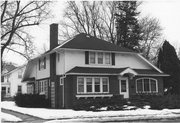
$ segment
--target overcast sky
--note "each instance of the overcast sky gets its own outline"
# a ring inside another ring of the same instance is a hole
[[[156,0],[152,0],[150,1],[144,1],[142,5],[141,5],[139,9],[141,13],[141,16],[151,15],[150,16],[158,18],[163,29],[163,38],[167,40],[174,46],[178,49],[180,46],[180,0]],[[49,25],[52,23],[57,23],[61,20],[63,19],[63,11],[65,7],[65,1],[57,1],[52,7],[52,14],[54,14],[54,18],[50,19],[39,26],[31,29],[30,32],[34,37],[34,43],[39,53],[42,53],[43,52],[43,48],[44,46],[48,48],[49,48]],[[16,63],[17,65],[21,65],[25,63],[25,59],[21,56],[18,56],[17,54],[9,52],[9,53],[4,55],[5,60],[7,61]]]

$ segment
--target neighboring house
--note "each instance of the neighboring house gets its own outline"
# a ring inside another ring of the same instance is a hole
[[[22,65],[24,66],[17,67],[17,68],[10,71],[6,73],[2,74],[4,80],[5,81],[1,82],[2,90],[3,91],[5,90],[5,86],[6,88],[6,97],[12,97],[16,95],[18,93],[27,93],[27,88],[26,83],[22,83],[22,79],[24,71],[26,67],[26,65]]]
[[[4,76],[5,74],[15,69],[16,67],[11,63],[6,63],[4,64],[3,65],[3,70],[1,74],[1,94],[5,97],[10,97],[10,88],[9,75],[8,76]]]
[[[168,76],[148,61],[138,53],[136,53],[128,49],[124,48],[94,37],[90,36],[86,34],[80,34],[69,40],[59,45],[58,44],[58,25],[53,23],[50,27],[50,50],[42,55],[31,60],[28,63],[24,74],[23,81],[27,83],[30,89],[29,93],[34,93],[45,94],[47,98],[51,101],[51,106],[54,108],[71,108],[74,100],[81,98],[95,97],[111,97],[114,95],[121,95],[125,98],[130,98],[133,96],[141,94],[154,94],[163,95],[163,77]]]

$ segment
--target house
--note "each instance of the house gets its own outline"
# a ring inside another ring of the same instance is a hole
[[[86,34],[80,34],[75,36],[75,37],[60,44],[58,44],[58,24],[50,24],[50,50],[43,54],[35,58],[28,62],[24,75],[23,80],[32,91],[28,93],[34,93],[45,94],[46,98],[50,100],[52,108],[71,108],[74,101],[80,98],[99,97],[111,97],[114,95],[121,95],[125,98],[130,98],[136,95],[145,93],[146,94],[154,94],[163,95],[163,77],[168,76],[159,69],[148,61],[138,53],[136,53],[128,49],[115,45],[111,43],[91,36]]]
[[[26,65],[25,65],[18,67],[8,72],[2,74],[3,77],[2,78],[1,84],[2,92],[6,92],[4,93],[5,95],[5,97],[12,97],[16,95],[18,93],[27,93],[27,88],[26,83],[22,83],[22,79],[23,75]]]
[[[1,94],[5,97],[10,97],[10,84],[8,80],[9,80],[9,76],[4,76],[5,74],[11,71],[16,68],[12,63],[5,63],[4,62],[2,71],[1,76]]]

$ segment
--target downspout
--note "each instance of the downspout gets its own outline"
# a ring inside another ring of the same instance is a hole
[[[65,77],[66,79],[66,74],[64,74],[61,79],[63,79],[61,81],[63,82],[63,86],[62,95],[62,101],[63,99],[62,104],[63,109],[65,105],[65,95],[64,82]]]

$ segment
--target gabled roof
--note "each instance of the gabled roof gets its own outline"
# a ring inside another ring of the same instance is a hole
[[[6,74],[7,73],[17,68],[17,67],[10,63],[11,64],[6,63],[5,65],[4,63],[3,70],[6,70]]]
[[[107,68],[91,67],[74,67],[74,68],[70,70],[65,74],[70,75],[95,75],[93,74],[100,75],[123,75],[130,72],[130,73],[135,75],[136,76],[168,76],[167,74],[161,73],[154,69],[133,69],[128,67],[124,68]],[[134,72],[131,72],[132,70]],[[130,69],[131,71],[129,71]],[[134,74],[135,73],[137,74]]]
[[[94,37],[83,33],[77,35],[72,39],[68,41],[69,42],[63,44],[60,48],[64,48],[77,49],[92,50],[98,50],[109,51],[124,52],[133,52],[132,50],[122,47],[120,47],[116,45],[101,39],[97,38]]]

